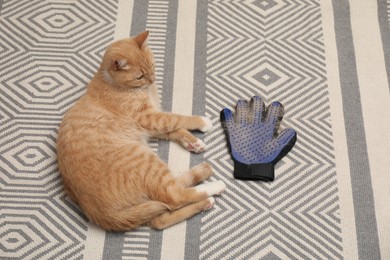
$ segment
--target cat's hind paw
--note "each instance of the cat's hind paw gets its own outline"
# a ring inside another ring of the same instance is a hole
[[[183,144],[186,149],[192,152],[196,153],[200,153],[204,151],[206,147],[205,143],[202,140],[198,139],[196,140],[198,141],[191,143],[187,143],[187,142]]]
[[[206,192],[208,196],[219,195],[226,189],[226,185],[223,181],[219,180],[218,181],[214,181],[212,182],[206,183],[196,186],[195,187],[196,191],[201,192]]]
[[[209,203],[207,204],[206,205],[203,210],[208,211],[206,210],[210,210],[214,205],[215,203],[215,199],[214,197],[210,197],[207,199]]]

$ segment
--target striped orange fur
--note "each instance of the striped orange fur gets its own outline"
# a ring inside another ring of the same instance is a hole
[[[65,116],[60,126],[57,143],[58,162],[65,190],[72,199],[77,202],[89,219],[107,230],[130,230],[146,224],[157,229],[163,229],[186,219],[212,206],[214,201],[212,196],[221,193],[225,187],[222,182],[216,182],[212,185],[205,184],[192,187],[212,175],[212,168],[206,163],[196,166],[178,177],[174,177],[166,164],[147,146],[147,137],[154,137],[167,139],[177,142],[192,152],[202,152],[205,148],[203,143],[187,130],[207,131],[210,127],[210,122],[206,117],[177,115],[160,111],[155,79],[153,55],[146,43],[148,31],[134,37],[114,42],[107,48],[100,67],[88,86],[87,91]]]

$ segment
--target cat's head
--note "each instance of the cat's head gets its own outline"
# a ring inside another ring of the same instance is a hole
[[[100,70],[103,74],[104,80],[112,86],[124,88],[136,88],[150,85],[154,83],[155,79],[154,59],[151,51],[147,46],[147,39],[150,32],[146,31],[137,36],[117,41],[109,45],[104,55]]]

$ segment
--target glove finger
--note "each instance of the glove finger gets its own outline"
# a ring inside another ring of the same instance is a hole
[[[237,102],[236,109],[236,117],[237,123],[241,125],[243,124],[247,124],[248,122],[249,110],[248,107],[248,102],[244,100],[240,100]]]
[[[250,111],[251,109],[250,117],[250,121],[251,121],[255,124],[259,124],[261,123],[264,116],[265,109],[265,105],[261,97],[257,96],[253,96],[250,102]]]
[[[229,109],[228,108],[224,108],[221,112],[220,114],[220,118],[222,125],[226,130],[231,129],[235,126],[233,125],[235,125],[233,112]]]
[[[296,132],[292,129],[286,129],[281,132],[279,136],[276,137],[273,141],[277,147],[278,154],[276,158],[274,159],[273,159],[272,163],[275,164],[287,154],[293,147],[296,141],[297,137],[297,136]]]
[[[276,141],[277,141],[279,147],[282,148],[288,145],[289,145],[293,146],[295,142],[297,134],[296,131],[290,128],[284,130],[276,137]]]
[[[272,102],[271,105],[268,106],[266,119],[265,121],[266,123],[271,125],[274,127],[274,131],[273,134],[276,134],[277,130],[278,130],[279,126],[284,114],[284,110],[283,106],[280,102],[274,101],[276,102]]]

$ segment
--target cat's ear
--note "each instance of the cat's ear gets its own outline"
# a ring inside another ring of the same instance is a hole
[[[138,35],[134,37],[134,39],[138,46],[141,48],[146,46],[148,41],[149,31],[145,31],[143,32]]]
[[[113,70],[116,71],[123,70],[127,70],[129,67],[126,60],[124,59],[117,59],[113,60],[111,65]]]

